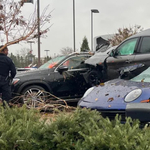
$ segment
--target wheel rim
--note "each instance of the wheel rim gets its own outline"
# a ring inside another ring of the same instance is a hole
[[[32,89],[28,89],[24,94],[23,99],[24,104],[26,104],[28,108],[34,107],[32,108],[34,108],[42,106],[45,102],[46,98],[46,95],[43,90],[41,90],[37,88],[30,88]]]

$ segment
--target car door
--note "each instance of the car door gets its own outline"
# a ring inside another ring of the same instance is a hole
[[[127,40],[118,46],[114,51],[114,56],[110,56],[106,59],[107,67],[107,71],[108,79],[113,79],[118,77],[119,73],[119,72],[123,66],[124,67],[129,66],[135,64],[135,56],[137,51],[139,40],[139,38],[134,38]]]
[[[81,97],[86,90],[88,88],[84,78],[82,74],[86,72],[88,68],[87,69],[86,65],[82,62],[91,56],[89,55],[76,55],[72,56],[67,59],[58,66],[58,68],[62,66],[64,66],[68,67],[68,70],[63,72],[64,73],[59,73],[57,67],[56,69],[54,79],[55,77],[55,81],[53,83],[53,91],[56,96],[69,99],[77,97]]]
[[[135,57],[135,63],[138,64],[140,63],[145,65],[146,66],[150,66],[150,36],[144,36],[146,37],[141,37],[139,48]]]

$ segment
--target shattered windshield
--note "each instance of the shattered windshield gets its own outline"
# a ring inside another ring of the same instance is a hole
[[[138,75],[131,79],[131,81],[140,82],[150,82],[150,67],[148,68]]]
[[[67,56],[59,56],[57,57],[56,57],[52,59],[51,59],[47,62],[39,67],[39,69],[52,68],[55,66]]]

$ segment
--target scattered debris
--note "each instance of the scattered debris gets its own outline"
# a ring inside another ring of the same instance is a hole
[[[112,97],[108,99],[108,102],[110,102],[114,100],[114,98]]]
[[[94,100],[97,101],[99,99],[97,98]]]

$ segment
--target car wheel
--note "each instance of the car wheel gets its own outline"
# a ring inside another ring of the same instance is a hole
[[[27,87],[26,89],[24,89],[22,93],[23,97],[23,103],[27,105],[28,108],[34,108],[38,107],[43,106],[44,102],[45,104],[47,93],[46,95],[45,89],[40,86],[31,86]]]
[[[96,70],[92,71],[91,71],[88,76],[88,84],[89,82],[90,86],[94,86],[100,84],[101,80],[100,82],[100,76],[98,72],[99,71],[94,71]]]

